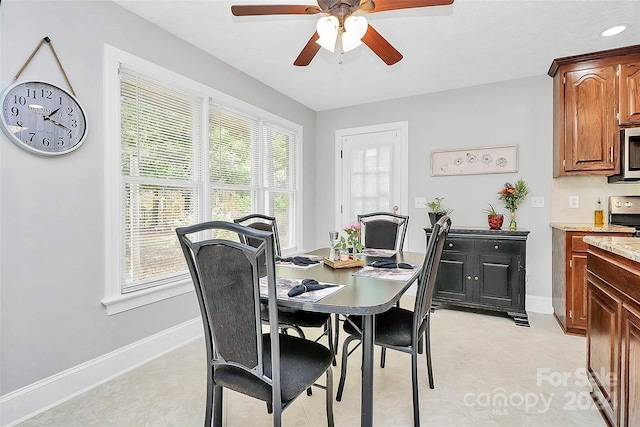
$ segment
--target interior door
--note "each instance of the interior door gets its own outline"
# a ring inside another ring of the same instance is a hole
[[[347,129],[336,132],[336,145],[338,158],[336,186],[338,194],[336,198],[338,213],[336,217],[337,230],[356,222],[358,214],[380,211],[407,214],[407,152],[407,122],[361,128]]]

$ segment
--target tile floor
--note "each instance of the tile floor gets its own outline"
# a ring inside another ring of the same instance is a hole
[[[581,426],[606,426],[588,394],[589,388],[585,373],[585,338],[564,335],[551,315],[530,313],[531,328],[519,327],[508,317],[441,308],[434,313],[432,323],[432,343],[435,389],[429,390],[424,356],[419,358],[421,425],[426,426]],[[19,426],[202,426],[203,421],[206,372],[203,341],[197,340],[24,422]],[[411,426],[412,422],[410,355],[388,350],[386,368],[375,368],[375,425],[387,427]],[[264,403],[227,390],[225,395],[224,422],[228,427],[271,426],[271,420]],[[301,396],[283,413],[283,425],[299,427],[325,426],[324,391],[315,388],[312,397]],[[336,427],[359,426],[359,349],[349,359],[349,373],[342,402],[334,402]],[[334,369],[334,391],[339,379],[339,366]],[[379,349],[376,349],[376,364],[379,360]]]

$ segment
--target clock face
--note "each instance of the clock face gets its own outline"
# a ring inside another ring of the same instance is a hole
[[[85,113],[76,98],[64,90],[56,86],[45,82],[35,81],[17,82],[9,87],[3,92],[1,99],[2,105],[2,129],[12,141],[21,147],[31,152],[44,155],[58,155],[70,152],[78,148],[86,138],[87,130],[87,121]]]

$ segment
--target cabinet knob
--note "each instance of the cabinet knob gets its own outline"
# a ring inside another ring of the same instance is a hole
[[[499,249],[499,247],[500,246],[496,245],[495,244],[494,249],[498,250],[496,249]]]
[[[471,275],[467,276],[467,280],[471,280],[471,276],[469,276]]]
[[[476,275],[474,278],[475,281],[478,281],[479,279],[478,275],[477,277]]]
[[[451,249],[454,245],[453,243],[449,243],[448,245]]]

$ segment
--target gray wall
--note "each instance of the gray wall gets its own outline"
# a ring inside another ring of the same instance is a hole
[[[87,141],[79,150],[58,158],[40,158],[20,149],[0,134],[0,287],[0,396],[199,316],[193,293],[108,317],[100,302],[104,293],[104,235],[103,152],[105,146],[102,89],[103,43],[110,44],[299,124],[304,127],[304,248],[326,245],[326,232],[334,228],[334,130],[399,121],[409,121],[409,180],[410,250],[423,251],[425,242],[422,228],[428,223],[425,209],[413,209],[413,198],[444,196],[446,205],[454,209],[452,216],[455,226],[487,226],[484,212],[487,202],[501,206],[496,194],[504,182],[524,178],[532,188],[531,196],[545,197],[545,208],[530,208],[530,197],[518,212],[519,225],[531,231],[528,246],[528,295],[551,298],[551,244],[549,219],[569,221],[574,213],[564,210],[566,194],[591,195],[590,188],[595,179],[603,194],[637,192],[638,186],[626,187],[606,186],[601,178],[573,178],[552,181],[552,81],[547,75],[316,113],[130,13],[109,1],[33,1],[3,0],[0,9],[0,87],[6,87],[42,37],[50,36],[81,102],[88,111],[91,129]],[[520,145],[519,173],[507,174],[430,177],[430,151],[510,144]],[[44,46],[24,73],[23,79],[42,79],[67,87],[49,50]]]
[[[531,230],[527,247],[528,296],[551,297],[551,266],[550,194],[552,170],[552,79],[547,76],[530,78],[398,99],[348,108],[319,112],[317,122],[316,181],[326,183],[317,192],[317,206],[334,206],[334,144],[335,130],[398,121],[409,121],[409,207],[401,210],[410,214],[409,238],[408,250],[421,251],[425,248],[424,227],[428,225],[427,210],[413,208],[415,197],[445,197],[444,204],[454,210],[452,214],[453,226],[488,226],[484,210],[489,202],[496,207],[504,205],[498,199],[497,193],[506,181],[514,181],[521,177],[531,186],[531,194],[518,211],[518,223],[521,228]],[[454,149],[519,144],[519,169],[518,173],[430,177],[430,154],[432,150]],[[336,228],[333,215],[318,215],[315,241],[324,242],[327,230]],[[530,208],[530,196],[542,196],[545,200],[545,208]]]
[[[304,127],[304,194],[312,194],[315,187],[315,112],[301,105],[110,2],[102,1],[4,1],[0,7],[1,43],[0,81],[2,89],[8,85],[43,36],[50,37],[78,97],[87,111],[90,124],[89,135],[83,146],[75,152],[54,158],[44,158],[33,155],[12,144],[2,132],[0,138],[1,222],[0,385],[0,396],[199,316],[196,297],[191,293],[108,317],[100,301],[104,296],[105,254],[104,211],[104,146],[114,142],[105,140],[105,124],[103,118],[103,44],[107,43],[297,123]],[[20,79],[43,79],[63,87],[67,86],[48,46],[43,46]],[[304,204],[306,247],[313,247],[315,211],[313,198],[308,198]]]

